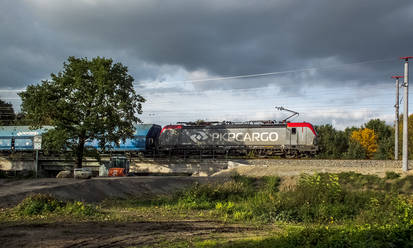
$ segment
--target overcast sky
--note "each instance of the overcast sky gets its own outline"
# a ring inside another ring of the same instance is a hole
[[[300,116],[293,121],[307,121],[316,124],[331,124],[340,129],[353,125],[358,126],[372,118],[381,118],[391,124],[394,117],[395,87],[392,75],[403,74],[403,63],[399,56],[413,56],[413,0],[385,0],[257,0],[253,1],[219,0],[198,1],[190,0],[121,0],[117,1],[101,0],[2,0],[0,6],[0,98],[12,103],[17,111],[21,102],[15,93],[30,84],[36,84],[62,69],[63,62],[70,56],[93,58],[97,56],[109,57],[128,66],[130,74],[135,78],[136,91],[147,98],[141,118],[146,123],[152,122],[166,124],[178,121],[211,120],[233,120],[274,119],[281,120],[289,114],[275,110],[274,106],[281,106],[300,112]],[[274,73],[269,75],[241,78],[237,76],[265,73]],[[228,79],[218,79],[224,77],[236,77]]]

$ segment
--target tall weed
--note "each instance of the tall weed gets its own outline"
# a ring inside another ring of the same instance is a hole
[[[86,216],[93,216],[99,214],[98,209],[92,205],[77,201],[73,202],[66,202],[58,200],[52,196],[47,194],[36,194],[27,197],[13,209],[17,215],[22,216],[35,216],[49,214],[65,215]]]

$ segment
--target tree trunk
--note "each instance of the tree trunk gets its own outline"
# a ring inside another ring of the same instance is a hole
[[[82,163],[84,151],[85,140],[84,135],[83,137],[79,137],[79,141],[76,153],[76,165],[75,163],[76,168],[82,168]]]

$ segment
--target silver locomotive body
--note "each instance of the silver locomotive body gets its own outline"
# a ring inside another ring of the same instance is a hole
[[[207,125],[173,125],[165,126],[162,131],[159,138],[159,150],[199,150],[203,151],[210,150],[218,151],[237,150],[249,151],[254,150],[264,151],[268,154],[278,155],[287,154],[295,155],[300,154],[309,154],[317,152],[316,139],[317,135],[313,127],[310,123],[273,123],[267,124],[263,123],[261,124],[229,124]]]

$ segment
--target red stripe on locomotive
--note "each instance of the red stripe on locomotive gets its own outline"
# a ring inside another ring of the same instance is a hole
[[[310,123],[303,122],[301,123],[287,123],[287,127],[308,127],[313,133],[313,134],[317,136],[317,135],[314,128]]]

